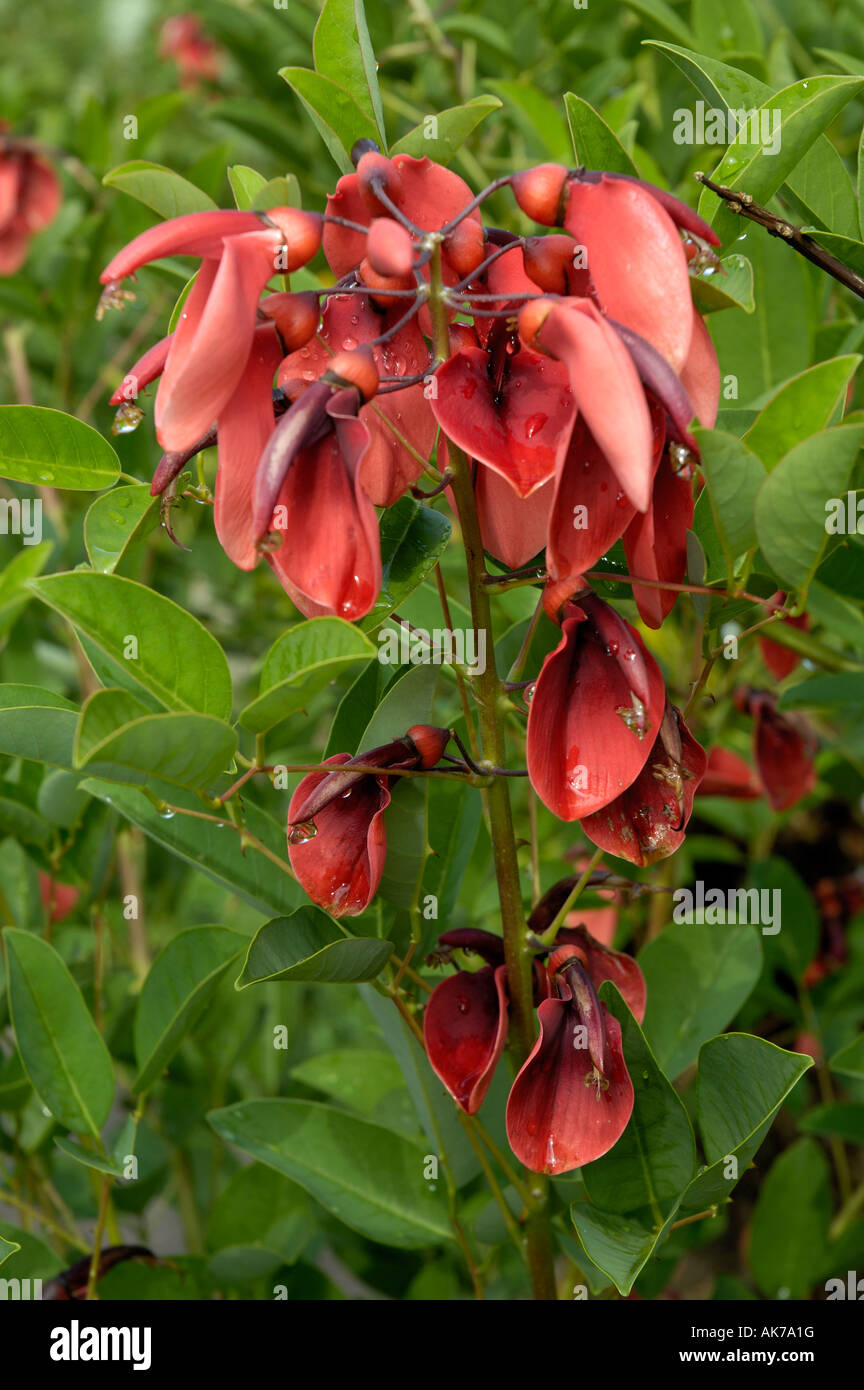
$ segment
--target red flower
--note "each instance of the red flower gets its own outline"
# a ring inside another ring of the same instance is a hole
[[[293,871],[311,900],[335,916],[356,915],[367,907],[377,891],[386,858],[386,840],[383,814],[390,802],[389,776],[356,769],[355,764],[366,764],[387,769],[431,768],[437,763],[450,737],[448,730],[416,725],[402,738],[356,755],[338,754],[326,761],[338,771],[316,771],[302,778],[289,804],[287,842]]]
[[[563,612],[561,643],[545,659],[531,700],[527,732],[527,764],[532,786],[552,812],[564,820],[580,819],[609,804],[636,779],[648,758],[663,715],[665,695],[661,672],[634,629],[602,600],[589,593],[568,604]]]
[[[738,799],[758,799],[763,793],[751,768],[737,754],[726,748],[716,746],[710,750],[705,773],[696,791],[696,796],[722,796]]]
[[[735,702],[738,709],[751,715],[755,719],[754,742],[755,759],[768,800],[775,811],[787,810],[811,791],[817,781],[813,764],[817,743],[811,729],[800,717],[783,714],[777,710],[777,696],[770,692],[741,688],[735,692]]]
[[[443,946],[463,948],[477,953],[488,963],[476,972],[461,970],[438,984],[429,999],[424,1014],[424,1042],[431,1066],[452,1096],[467,1114],[474,1114],[480,1108],[505,1045],[507,1035],[509,1003],[503,941],[490,933],[473,929],[457,929],[443,934],[438,940]]]
[[[14,145],[0,151],[0,275],[13,275],[20,269],[26,257],[30,237],[46,228],[56,217],[62,197],[61,186],[50,164],[39,156],[25,149],[15,150]]]
[[[599,847],[643,867],[671,854],[683,843],[696,789],[705,771],[707,759],[704,751],[689,732],[677,710],[667,703],[664,719],[646,763],[632,784],[613,801],[581,821],[581,827],[590,840]]]
[[[543,1001],[539,1007],[540,1035],[513,1084],[506,1109],[507,1136],[514,1154],[532,1171],[560,1174],[596,1160],[614,1146],[626,1127],[633,1109],[634,1094],[623,1056],[620,1025],[599,1000],[593,983],[574,946],[563,946],[551,956],[548,967],[558,994]]]
[[[778,681],[782,681],[797,667],[801,658],[799,653],[774,641],[770,637],[760,635],[759,642],[762,658],[769,670]],[[796,617],[787,617],[782,619],[783,624],[801,631],[808,631],[810,624],[809,614],[804,613]],[[786,593],[778,591],[767,601],[771,606],[770,611],[775,611],[783,606],[786,600]]]

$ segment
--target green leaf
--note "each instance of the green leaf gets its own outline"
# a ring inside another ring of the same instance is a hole
[[[576,1202],[571,1208],[571,1217],[580,1242],[590,1260],[609,1277],[623,1296],[627,1296],[640,1272],[659,1243],[665,1236],[678,1208],[673,1206],[662,1228],[653,1227],[638,1219],[597,1209],[586,1202]]]
[[[96,499],[91,505],[84,519],[84,541],[92,568],[103,573],[112,573],[120,562],[127,550],[157,525],[159,518],[159,499],[151,496],[148,488],[144,483],[116,488]]]
[[[769,96],[730,145],[712,176],[715,182],[735,188],[740,187],[763,205],[776,193],[820,135],[824,132],[850,100],[859,94],[864,84],[862,78],[843,76],[815,76],[796,83]],[[708,215],[723,243],[733,240],[740,232],[740,218],[729,210],[710,190],[704,189],[699,204],[700,214]],[[762,133],[761,112],[766,112],[767,133]],[[754,127],[759,138],[753,140],[747,137]],[[777,149],[778,129],[782,138]]]
[[[764,47],[762,28],[758,14],[751,0],[691,0],[691,18],[696,46],[706,52],[721,52],[762,54]]]
[[[74,706],[51,692],[32,687],[0,685],[0,753],[68,770],[73,767],[73,746],[78,714]]]
[[[693,35],[674,9],[663,0],[625,0],[626,5],[644,20],[649,30],[667,33],[680,44],[689,45],[693,43]]]
[[[51,945],[28,932],[9,928],[4,931],[9,982],[10,1009],[18,1047],[25,1069],[39,1097],[59,1122],[72,1131],[87,1131],[97,1138],[110,1110],[114,1093],[114,1078],[110,1055],[93,1021],[79,989],[63,961]]]
[[[359,139],[379,139],[375,124],[343,87],[325,76],[301,67],[281,68],[279,74],[292,88],[317,129],[341,173],[354,172],[349,152]]]
[[[209,1114],[208,1120],[220,1138],[298,1182],[336,1218],[373,1241],[406,1249],[420,1249],[452,1240],[444,1188],[440,1182],[434,1191],[424,1179],[424,1148],[389,1130],[324,1104],[288,1099],[264,1099],[240,1103]]]
[[[693,1176],[696,1160],[694,1136],[684,1105],[660,1069],[644,1035],[613,984],[606,982],[601,987],[601,997],[621,1025],[624,1056],[634,1089],[634,1108],[626,1129],[611,1151],[581,1169],[586,1191],[593,1204],[605,1212],[628,1213],[650,1207],[658,1226],[667,1215],[671,1203],[676,1204]]]
[[[351,983],[373,979],[380,973],[394,949],[392,942],[376,938],[344,937],[328,914],[309,904],[300,908],[289,916],[271,920],[260,927],[250,944],[235,987],[242,989],[259,982],[272,980],[326,983]]]
[[[359,625],[364,632],[374,631],[421,583],[438,562],[447,545],[451,532],[450,522],[444,515],[420,504],[406,496],[382,514],[380,521],[382,568],[382,586],[375,606]]]
[[[751,926],[743,925],[673,922],[641,951],[638,959],[647,984],[647,1003],[644,1033],[664,1071],[673,1079],[695,1060],[702,1043],[729,1023],[753,990],[762,968],[759,937]]]
[[[0,1234],[0,1267],[8,1259],[17,1252],[21,1250],[21,1246],[19,1243],[10,1241]]]
[[[373,1120],[382,1101],[396,1092],[404,1093],[404,1082],[402,1072],[396,1060],[389,1052],[352,1049],[328,1051],[309,1058],[290,1069],[292,1078],[304,1085],[320,1091]]]
[[[0,639],[6,638],[23,610],[32,600],[32,596],[25,586],[27,580],[41,574],[54,548],[50,541],[39,545],[25,545],[0,572]]]
[[[827,228],[849,235],[858,236],[857,204],[850,177],[838,152],[825,135],[820,135],[787,179],[787,187],[807,215]],[[773,88],[744,71],[694,51],[692,45],[680,46],[655,40],[646,40],[646,45],[660,50],[687,76],[710,106],[720,105],[729,110],[753,109],[767,103],[773,95]],[[732,235],[739,236],[739,228]]]
[[[117,1178],[124,1178],[123,1166],[112,1158],[107,1158],[96,1153],[69,1139],[62,1137],[54,1137],[54,1146],[65,1155],[83,1166],[98,1172]]]
[[[817,675],[789,688],[782,693],[778,702],[778,709],[816,709],[833,710],[849,708],[859,712],[864,705],[864,674],[850,673]]]
[[[533,83],[524,81],[497,80],[487,84],[509,109],[515,121],[524,132],[530,149],[538,148],[545,157],[555,161],[568,162],[571,156],[571,142],[566,120],[556,104]]]
[[[0,475],[16,481],[37,486],[51,486],[64,490],[95,491],[110,487],[116,480],[120,471],[120,462],[112,446],[92,427],[58,410],[26,405],[0,406]]]
[[[237,747],[236,733],[229,725],[211,716],[185,713],[155,714],[127,691],[110,689],[93,692],[82,709],[76,733],[74,755],[76,767],[103,779],[144,786],[156,779],[180,785],[204,788],[230,767]]]
[[[217,1279],[240,1282],[273,1274],[281,1265],[294,1263],[302,1253],[315,1228],[311,1204],[305,1191],[276,1170],[259,1163],[254,1163],[235,1171],[217,1201],[208,1228],[208,1246],[216,1252],[210,1260],[210,1271]]]
[[[295,174],[280,175],[268,181],[257,191],[253,199],[252,208],[257,211],[264,211],[277,207],[302,207],[302,198],[299,182]]]
[[[857,1080],[864,1080],[864,1033],[839,1050],[829,1061],[829,1069],[837,1074]]]
[[[242,711],[238,722],[254,733],[265,732],[298,711],[305,710],[309,701],[330,683],[359,661],[376,657],[377,649],[358,628],[338,617],[322,617],[299,623],[277,640],[266,657],[261,676],[261,694]]]
[[[803,1132],[830,1138],[837,1138],[843,1141],[860,1146],[864,1145],[864,1103],[836,1102],[815,1107],[799,1121],[799,1127]]]
[[[864,242],[858,239],[837,234],[809,226],[806,230],[809,237],[860,276],[864,276]]]
[[[216,639],[196,619],[172,601],[141,584],[116,575],[81,572],[62,573],[29,582],[34,593],[95,643],[99,650],[126,671],[134,682],[153,695],[168,709],[200,712],[224,719],[231,715],[231,680],[226,658]]]
[[[252,207],[255,196],[265,187],[267,182],[265,177],[249,166],[237,164],[228,168],[227,173],[237,209],[247,211]]]
[[[795,1142],[776,1159],[763,1183],[752,1218],[749,1260],[754,1280],[765,1296],[771,1299],[804,1299],[818,1276],[827,1239],[832,1206],[830,1173],[827,1161],[818,1143],[809,1137]]]
[[[266,915],[290,912],[299,902],[302,893],[289,871],[284,827],[250,801],[244,805],[245,827],[263,842],[272,855],[285,863],[285,871],[254,849],[249,848],[243,853],[240,836],[230,823],[217,824],[182,814],[159,812],[151,799],[135,788],[88,778],[81,784],[84,790],[105,802],[174,856],[187,862]],[[172,803],[200,813],[201,803],[194,793],[179,788],[170,798]]]
[[[752,314],[755,309],[753,265],[744,255],[730,254],[720,260],[719,265],[707,267],[698,274],[692,274],[690,278],[691,291],[695,305],[703,315],[725,309],[739,308],[747,314]]]
[[[481,95],[473,98],[464,105],[445,109],[433,117],[426,118],[393,145],[391,154],[407,154],[417,158],[428,157],[446,165],[450,163],[459,149],[482,121],[503,105],[500,99],[491,95]]]
[[[681,1206],[696,1211],[725,1200],[758,1151],[781,1105],[813,1063],[810,1057],[786,1051],[763,1039],[748,1034],[732,1033],[710,1039],[700,1048],[697,1099],[698,1126],[708,1166],[702,1169],[690,1185]]]
[[[238,933],[219,926],[197,926],[182,931],[168,942],[150,969],[139,996],[134,1025],[134,1045],[138,1072],[132,1087],[135,1094],[149,1090],[162,1074],[185,1037],[192,1029],[212,999],[224,974],[243,949],[245,938]]]
[[[18,784],[0,778],[0,837],[10,835],[26,844],[45,845],[52,837],[52,827],[48,822],[31,804],[27,794]]]
[[[588,102],[571,92],[566,92],[563,99],[575,156],[577,163],[591,169],[622,173],[638,177],[638,170],[615,134],[599,114]]]
[[[757,454],[768,472],[799,442],[827,428],[842,404],[850,381],[862,360],[859,355],[854,354],[821,362],[794,377],[777,391],[763,408],[743,438],[746,445]]]
[[[387,150],[382,106],[377,74],[377,66],[367,27],[363,0],[326,0],[313,36],[313,54],[316,72],[341,84],[376,127],[381,148]]]
[[[103,177],[103,184],[117,188],[140,201],[166,219],[195,212],[215,210],[217,205],[206,193],[172,170],[161,165],[142,160],[133,160],[118,166]]]
[[[756,496],[765,478],[765,470],[759,458],[746,444],[729,433],[696,429],[695,434],[702,457],[702,466],[708,487],[716,530],[725,554],[728,574],[733,574],[735,560],[743,553],[755,547],[757,543],[753,514]]]
[[[827,546],[826,501],[835,498],[843,498],[864,436],[864,425],[842,425],[816,434],[796,445],[778,462],[761,487],[756,499],[755,520],[760,548],[775,574],[790,587],[798,590],[806,587],[818,566]]]

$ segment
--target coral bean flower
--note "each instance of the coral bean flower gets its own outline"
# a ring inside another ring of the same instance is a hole
[[[748,800],[757,799],[762,795],[762,791],[753,771],[745,761],[731,750],[716,746],[709,751],[706,771],[696,791],[696,796],[722,796],[731,798]]]
[[[336,917],[359,914],[369,905],[377,890],[386,860],[386,838],[383,815],[390,802],[389,778],[385,769],[429,769],[438,762],[450,737],[449,730],[415,725],[401,738],[357,755],[337,754],[322,766],[335,769],[311,772],[301,780],[289,804],[287,838],[289,857],[293,872],[312,901]],[[370,773],[357,768],[355,764],[370,765],[384,769],[381,773]]]
[[[533,788],[553,813],[563,820],[582,819],[610,803],[636,779],[649,757],[664,713],[665,693],[662,674],[633,627],[594,594],[588,593],[565,605],[562,617],[562,637],[558,647],[545,658],[530,704],[527,732],[527,766]]]
[[[477,971],[460,970],[439,983],[428,1000],[423,1019],[424,1043],[431,1066],[448,1091],[467,1114],[475,1114],[484,1100],[507,1039],[509,1000],[502,939],[484,931],[467,928],[449,931],[438,937],[441,945],[469,950],[480,955],[487,964]]]
[[[556,993],[539,1005],[540,1035],[513,1083],[506,1109],[506,1125],[509,1143],[516,1157],[531,1170],[556,1175],[590,1163],[610,1150],[622,1135],[633,1111],[634,1093],[623,1055],[620,1024],[600,1001],[591,977],[579,957],[578,946],[564,945],[551,955],[548,967]]]
[[[167,451],[178,452],[192,447],[212,426],[239,385],[251,352],[260,294],[276,271],[289,273],[308,263],[321,244],[322,215],[289,208],[275,208],[265,212],[217,211],[188,214],[162,223],[140,234],[112,260],[102,273],[103,304],[118,304],[118,284],[146,264],[168,255],[188,255],[202,258],[202,265],[187,296],[164,366],[156,399],[155,418],[158,440]]]
[[[590,840],[599,847],[641,867],[671,855],[683,843],[686,825],[692,812],[694,795],[707,765],[706,753],[690,733],[678,711],[667,703],[665,715],[655,742],[644,766],[632,784],[613,801],[581,821],[581,827]]]
[[[20,269],[26,258],[30,237],[43,230],[54,220],[59,209],[62,195],[60,183],[50,164],[38,155],[25,149],[5,148],[0,135],[0,275],[13,275]]]
[[[735,704],[739,710],[750,714],[755,721],[754,736],[755,761],[769,802],[775,811],[787,810],[811,791],[817,782],[813,761],[817,747],[815,736],[803,719],[777,711],[777,695],[770,692],[741,688],[735,692]]]

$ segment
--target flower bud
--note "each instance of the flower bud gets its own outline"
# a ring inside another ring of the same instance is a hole
[[[367,239],[367,258],[370,265],[377,274],[388,277],[410,277],[413,268],[414,254],[414,244],[408,231],[399,223],[388,217],[379,217],[371,222]]]
[[[283,238],[283,245],[280,251],[278,270],[288,274],[307,264],[315,255],[320,248],[324,222],[321,214],[288,207],[269,209],[265,214],[267,221],[277,228]]]
[[[343,386],[354,386],[358,391],[363,401],[367,402],[378,392],[379,376],[371,348],[365,347],[339,352],[332,359],[321,380]]]
[[[420,767],[424,769],[430,769],[438,763],[450,739],[450,730],[426,725],[417,725],[410,728],[405,736],[412,741],[420,757]]]
[[[401,191],[401,180],[398,169],[393,162],[381,153],[370,151],[362,155],[357,165],[358,190],[364,202],[371,212],[380,215],[387,211],[379,202],[373,183],[378,183],[381,189],[392,202],[398,202]]]
[[[444,240],[442,250],[447,262],[460,277],[464,278],[471,274],[483,261],[485,253],[485,238],[482,224],[470,218],[463,218]]]
[[[519,208],[536,223],[549,226],[561,225],[563,221],[566,188],[569,175],[566,166],[548,163],[517,173],[510,182]]]
[[[300,292],[279,292],[263,297],[258,306],[259,310],[274,323],[287,355],[305,345],[314,335],[318,326],[320,314],[318,295],[313,291]]]

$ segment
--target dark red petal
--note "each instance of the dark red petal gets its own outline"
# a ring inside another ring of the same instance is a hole
[[[452,1096],[468,1114],[476,1113],[483,1101],[505,1044],[508,1024],[508,1001],[505,966],[487,966],[475,973],[461,971],[441,982],[429,998],[424,1015],[424,1039],[428,1058],[433,1069]]]
[[[755,758],[770,804],[775,811],[787,810],[811,791],[817,782],[813,760],[815,752],[815,741],[806,725],[776,712],[775,702],[758,701],[754,712],[756,720],[755,737]]]
[[[214,523],[221,544],[226,553],[240,569],[253,569],[260,558],[256,543],[259,538],[253,524],[252,505],[255,481],[261,455],[274,429],[272,386],[274,375],[281,357],[281,348],[275,328],[269,323],[256,328],[248,361],[235,391],[220,413],[218,424],[218,465],[215,490]]]
[[[696,796],[722,796],[746,800],[757,799],[763,794],[752,770],[745,761],[732,751],[718,746],[710,749],[706,770],[697,790]]]
[[[615,984],[639,1024],[643,1021],[646,1003],[646,986],[644,977],[636,960],[631,956],[605,945],[593,935],[585,923],[591,914],[577,909],[576,916],[581,925],[573,927],[567,926],[559,930],[555,943],[556,947],[564,945],[576,946],[587,971],[596,989],[606,980],[610,980]],[[603,914],[610,913],[615,917],[615,909],[602,909]],[[555,968],[550,957],[550,971]]]
[[[638,512],[622,490],[617,478],[583,420],[580,416],[574,426],[568,450],[557,476],[546,545],[547,570],[553,581],[575,580],[593,567],[623,533]]]
[[[630,573],[641,577],[678,584],[685,581],[687,569],[687,533],[693,523],[694,505],[692,479],[674,471],[669,453],[665,452],[660,460],[654,480],[651,505],[647,513],[635,515],[624,533],[624,547]],[[634,585],[632,593],[641,617],[647,626],[658,630],[676,602],[679,593],[673,590]]]
[[[573,603],[564,619],[561,643],[545,659],[531,701],[527,733],[527,763],[532,786],[550,810],[563,820],[579,819],[607,805],[635,780],[645,763],[663,716],[665,693],[662,674],[634,629],[622,619],[615,652],[599,635],[584,609]],[[646,684],[644,700],[634,687],[643,685],[638,673],[644,671]],[[630,680],[624,672],[632,666]]]
[[[473,928],[456,928],[442,933],[437,940],[441,944],[475,952],[483,957],[487,964],[498,965],[504,963],[504,944],[502,938],[484,930]]]
[[[352,787],[346,795],[327,805],[315,817],[315,836],[300,843],[288,839],[288,851],[292,869],[311,900],[335,916],[356,915],[366,908],[377,890],[386,858],[386,840],[383,814],[390,802],[390,794],[384,779],[369,775]],[[319,783],[328,776],[326,772],[314,772],[303,778],[291,799],[288,815],[289,826],[298,808],[303,806]],[[327,760],[328,764],[339,765],[348,760],[348,754],[339,754]]]
[[[662,729],[640,774],[630,786],[609,805],[580,821],[583,831],[596,846],[643,867],[672,854],[684,841],[686,825],[692,812],[694,795],[707,765],[707,755],[680,719],[676,724],[680,733],[681,759],[676,759],[663,745]]]
[[[573,1030],[580,1025],[572,1000],[549,998],[539,1005],[540,1036],[513,1084],[507,1106],[506,1119],[508,1139],[515,1156],[532,1171],[559,1174],[591,1162],[608,1152],[623,1134],[632,1113],[634,1094],[623,1056],[620,1025],[602,1005],[606,1036],[606,1089],[592,1083],[593,1064],[586,1047],[576,1046]]]

